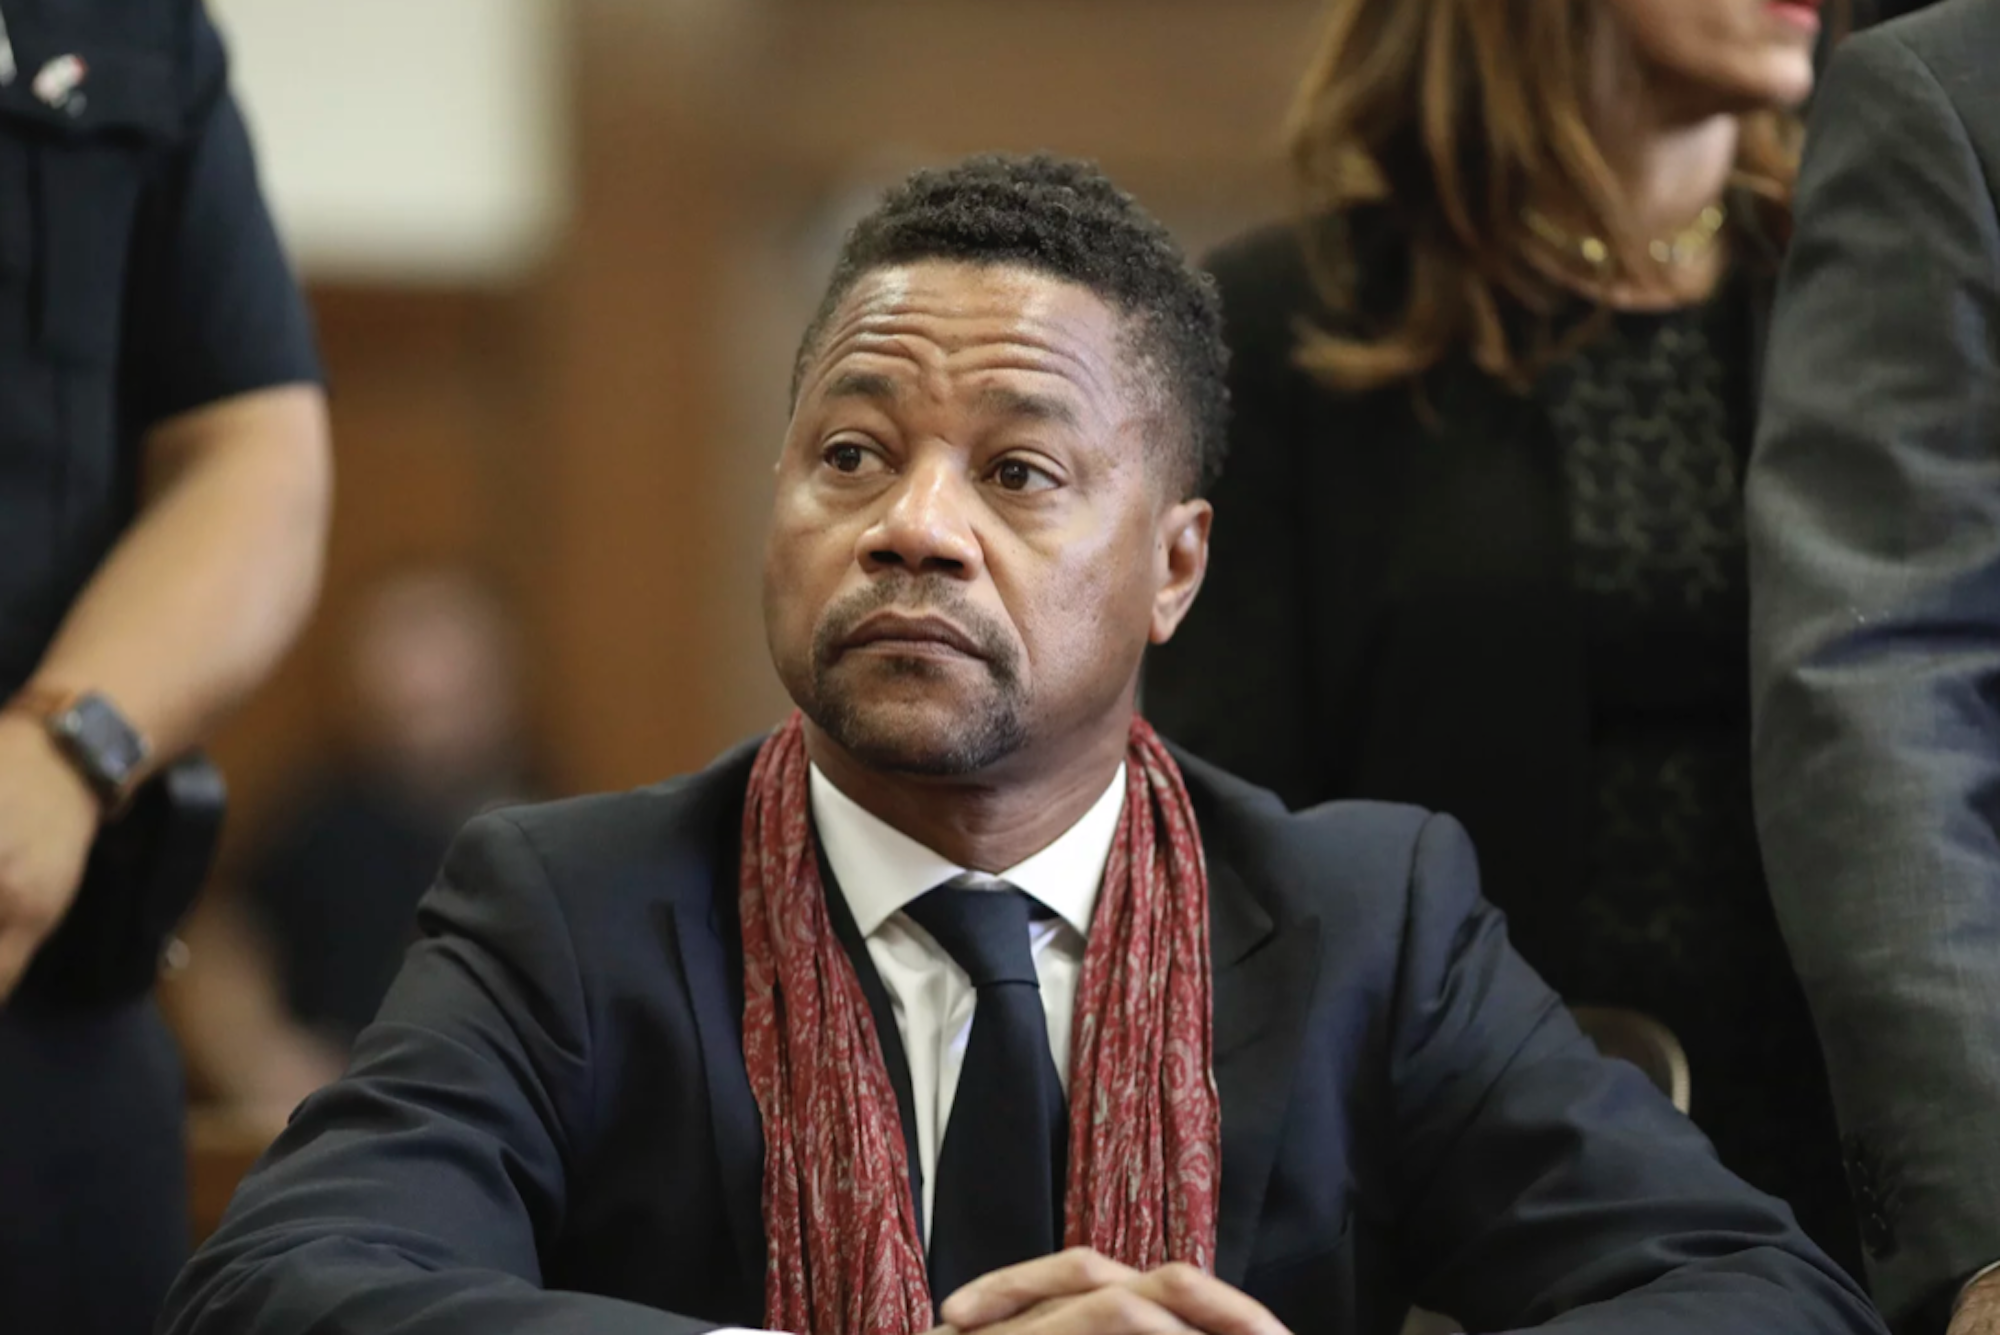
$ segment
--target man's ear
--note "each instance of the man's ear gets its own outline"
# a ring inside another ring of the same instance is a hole
[[[1156,589],[1150,633],[1151,643],[1163,644],[1171,638],[1193,604],[1204,579],[1207,565],[1213,509],[1208,501],[1197,498],[1175,504],[1162,515],[1156,530]]]

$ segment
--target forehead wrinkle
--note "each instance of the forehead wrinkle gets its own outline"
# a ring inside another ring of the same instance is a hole
[[[946,362],[990,352],[1003,360],[979,365],[978,369],[1016,369],[1056,375],[1079,385],[1094,396],[1103,396],[1109,388],[1095,361],[1108,359],[1112,373],[1124,379],[1122,363],[1128,358],[1126,318],[1098,302],[1112,323],[1108,330],[1091,329],[1087,320],[1051,317],[1052,300],[979,300],[968,309],[930,294],[906,290],[871,294],[834,321],[822,343],[822,370],[857,352],[903,357],[930,371],[932,356]],[[1079,351],[1106,343],[1104,359]],[[919,354],[913,344],[923,344],[930,356]]]
[[[865,330],[854,330],[828,343],[800,390],[801,401],[809,396],[822,400],[861,400],[887,405],[904,399],[906,384],[913,379],[922,386],[934,383],[943,370],[944,354],[926,339],[901,335],[877,338]],[[893,364],[888,370],[872,368],[870,362]]]
[[[850,367],[833,376],[824,393],[824,397],[831,399],[856,399],[893,402],[901,396],[901,389],[894,377]]]
[[[968,336],[946,350],[953,361],[967,359],[976,363],[972,369],[979,371],[1016,370],[1051,375],[1071,381],[1093,394],[1102,394],[1106,386],[1092,358],[1076,350],[1078,344],[1087,344],[1088,339],[1080,336],[1070,339],[1044,336],[1016,327],[1000,338]]]
[[[974,392],[973,401],[978,411],[987,415],[1057,424],[1074,429],[1080,425],[1079,414],[1067,398],[1057,394],[1040,393],[1003,385],[989,385]]]

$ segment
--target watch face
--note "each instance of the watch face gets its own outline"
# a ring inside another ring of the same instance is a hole
[[[146,749],[143,741],[110,704],[99,695],[86,695],[77,701],[59,720],[60,731],[69,739],[76,752],[103,781],[114,786],[122,784],[145,759]]]

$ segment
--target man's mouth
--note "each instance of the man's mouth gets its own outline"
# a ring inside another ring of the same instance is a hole
[[[985,653],[974,638],[952,622],[936,616],[912,616],[890,612],[878,612],[868,617],[840,642],[842,653],[870,649],[882,652],[938,656],[985,658]]]

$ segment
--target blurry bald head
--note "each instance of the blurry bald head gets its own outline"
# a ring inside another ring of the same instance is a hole
[[[415,568],[392,575],[375,585],[357,610],[350,631],[350,675],[356,719],[368,750],[419,783],[454,786],[513,763],[519,728],[519,633],[507,606],[491,586],[474,573],[454,566]]]

